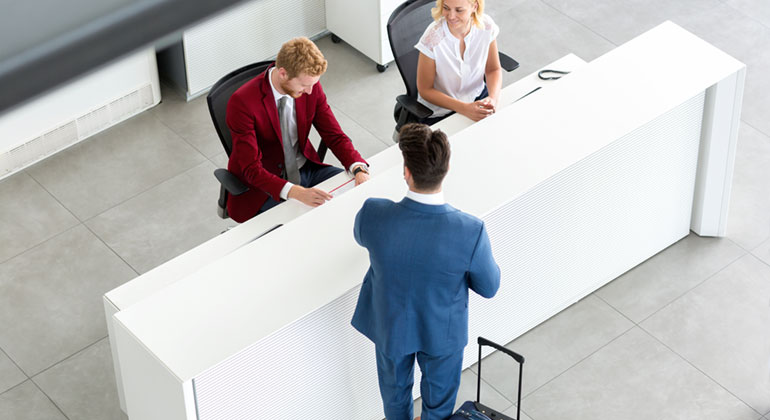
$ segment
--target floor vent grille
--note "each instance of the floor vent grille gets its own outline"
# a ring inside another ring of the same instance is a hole
[[[112,126],[133,116],[150,107],[155,101],[152,86],[147,84],[110,103],[85,114],[67,123],[55,128],[8,151],[0,153],[0,179],[10,175]]]

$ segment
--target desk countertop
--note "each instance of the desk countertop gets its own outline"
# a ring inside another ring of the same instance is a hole
[[[666,23],[577,70],[552,89],[545,89],[505,108],[494,115],[451,136],[453,156],[444,188],[447,201],[460,209],[480,217],[615,141],[636,128],[672,109],[744,66],[739,62],[673,24]],[[119,325],[135,336],[181,380],[188,380],[217,363],[325,305],[359,285],[368,266],[366,251],[353,242],[352,232],[354,216],[365,199],[373,196],[400,199],[406,190],[399,164],[379,173],[372,180],[295,219],[257,241],[244,246],[115,315]]]

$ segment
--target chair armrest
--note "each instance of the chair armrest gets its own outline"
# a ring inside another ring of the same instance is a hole
[[[325,159],[326,154],[328,150],[328,147],[323,140],[321,140],[318,148],[317,153],[322,164]]]
[[[237,196],[242,194],[248,191],[250,189],[243,182],[234,175],[225,169],[219,168],[214,171],[214,175],[223,187],[232,195]]]
[[[499,57],[502,68],[507,72],[512,71],[519,67],[519,63],[515,60],[509,56],[502,52],[499,52]]]
[[[414,98],[407,95],[399,95],[396,99],[399,104],[404,108],[411,114],[420,119],[426,118],[432,115],[433,111],[428,108]]]

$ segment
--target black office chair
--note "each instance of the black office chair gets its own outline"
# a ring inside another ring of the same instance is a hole
[[[407,93],[396,98],[397,102],[394,109],[394,118],[396,122],[396,133],[404,124],[432,116],[432,111],[417,101],[418,92],[416,83],[419,52],[415,47],[428,25],[433,21],[430,9],[435,6],[435,0],[408,0],[396,8],[389,18],[387,25],[387,32],[394,59],[405,85]],[[500,51],[499,55],[502,68],[509,72],[519,67],[519,63]]]
[[[233,71],[223,77],[214,84],[207,96],[207,102],[212,120],[228,158],[232,151],[232,140],[229,128],[226,123],[226,109],[230,98],[235,91],[248,81],[263,73],[274,61],[264,61],[248,65]],[[225,220],[229,217],[227,213],[227,202],[229,195],[239,195],[248,191],[249,187],[226,169],[219,168],[214,171],[215,176],[220,183],[220,194],[218,202],[218,215]],[[327,147],[322,141],[318,149],[319,158],[323,161],[325,157]]]

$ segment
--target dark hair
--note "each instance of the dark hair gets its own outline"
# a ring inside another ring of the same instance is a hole
[[[422,190],[432,190],[440,186],[447,172],[451,153],[449,144],[446,134],[439,130],[433,131],[425,124],[410,123],[403,126],[399,133],[399,147],[402,152],[405,166],[411,171],[415,187]]]

